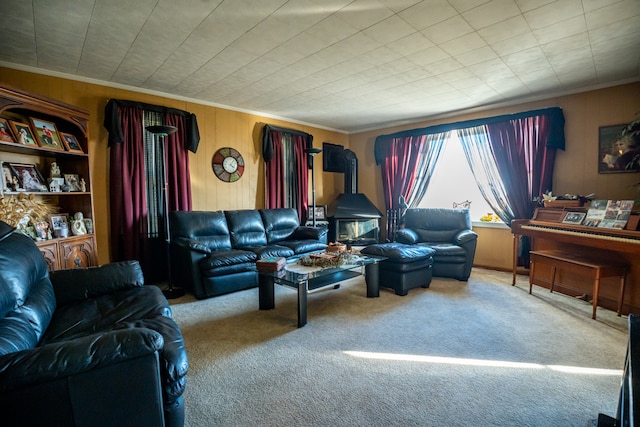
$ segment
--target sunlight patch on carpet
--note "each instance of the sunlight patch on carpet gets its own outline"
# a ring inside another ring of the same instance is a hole
[[[429,356],[405,354],[382,353],[372,352],[350,351],[343,351],[347,355],[360,358],[384,360],[406,361],[439,364],[491,367],[527,369],[548,369],[559,372],[575,374],[594,375],[622,376],[622,370],[592,368],[557,365],[547,365],[531,363],[491,360]]]

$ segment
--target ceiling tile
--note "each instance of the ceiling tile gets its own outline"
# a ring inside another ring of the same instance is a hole
[[[518,35],[529,33],[530,31],[529,26],[521,14],[517,16],[478,30],[478,33],[487,43],[492,44],[501,41],[506,40]]]
[[[520,10],[514,0],[492,0],[461,14],[465,20],[476,30],[481,29],[516,16],[520,14]]]
[[[394,12],[383,3],[377,0],[356,0],[351,3],[337,12],[336,16],[348,23],[357,29],[362,30],[372,26],[394,15]]]
[[[441,44],[439,45],[444,51],[453,56],[462,54],[478,49],[482,48],[487,46],[486,42],[476,33],[471,33],[455,39]]]
[[[460,16],[456,16],[429,27],[420,32],[423,34],[435,43],[439,44],[462,36],[473,32],[473,28]]]
[[[422,30],[457,15],[456,10],[445,0],[424,0],[405,10],[401,11],[398,15],[416,29],[418,30]]]
[[[530,11],[524,13],[525,18],[532,30],[543,28],[556,23],[564,21],[582,14],[582,7],[581,0],[556,0],[554,2]]]

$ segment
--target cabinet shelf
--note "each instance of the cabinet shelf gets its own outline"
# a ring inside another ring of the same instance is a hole
[[[24,192],[8,191],[4,191],[3,194],[6,195],[18,195],[23,194],[28,195],[32,194],[38,196],[53,196],[57,197],[60,196],[64,197],[71,196],[84,196],[92,194],[89,192]]]
[[[87,158],[89,154],[83,153],[79,153],[59,150],[42,147],[29,146],[11,142],[0,141],[0,149],[2,152],[6,152],[19,154],[34,155],[36,154],[40,156],[52,158],[63,157],[83,157]]]
[[[35,196],[38,201],[55,207],[54,211],[72,215],[79,212],[86,218],[94,218],[93,194],[91,190],[91,183],[88,146],[88,129],[89,113],[85,110],[59,101],[0,85],[0,117],[22,123],[30,129],[35,138],[37,130],[32,125],[35,119],[54,123],[58,133],[65,133],[74,137],[83,152],[49,148],[32,145],[25,145],[15,142],[0,141],[0,162],[31,165],[38,169],[43,178],[48,175],[53,162],[57,163],[61,176],[72,175],[84,179],[87,191],[60,192],[38,191],[2,191],[6,184],[0,181],[0,197],[6,197],[24,195]],[[35,241],[47,261],[50,270],[84,267],[97,265],[96,240],[94,233],[47,240]],[[48,184],[46,177],[44,184]]]

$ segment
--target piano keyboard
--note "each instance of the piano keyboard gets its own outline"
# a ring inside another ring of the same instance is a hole
[[[522,229],[552,233],[584,237],[621,242],[623,243],[640,244],[640,236],[636,237],[624,237],[607,234],[601,234],[606,232],[604,228],[598,228],[597,233],[591,230],[570,230],[551,227],[535,225],[521,225]]]

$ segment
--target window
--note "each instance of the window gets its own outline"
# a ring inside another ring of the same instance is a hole
[[[452,130],[448,136],[436,165],[425,195],[418,206],[423,208],[430,207],[444,207],[449,208],[453,207],[453,203],[460,203],[468,200],[472,202],[470,208],[470,214],[472,221],[479,221],[482,216],[493,212],[492,208],[488,205],[481,193],[470,169],[460,141],[456,132]]]
[[[151,238],[165,238],[164,225],[164,189],[165,173],[163,167],[164,163],[162,157],[164,153],[160,143],[159,137],[148,131],[143,131],[145,162],[147,210],[147,236]],[[162,124],[162,114],[156,112],[144,110],[143,115],[143,129],[149,126]]]

